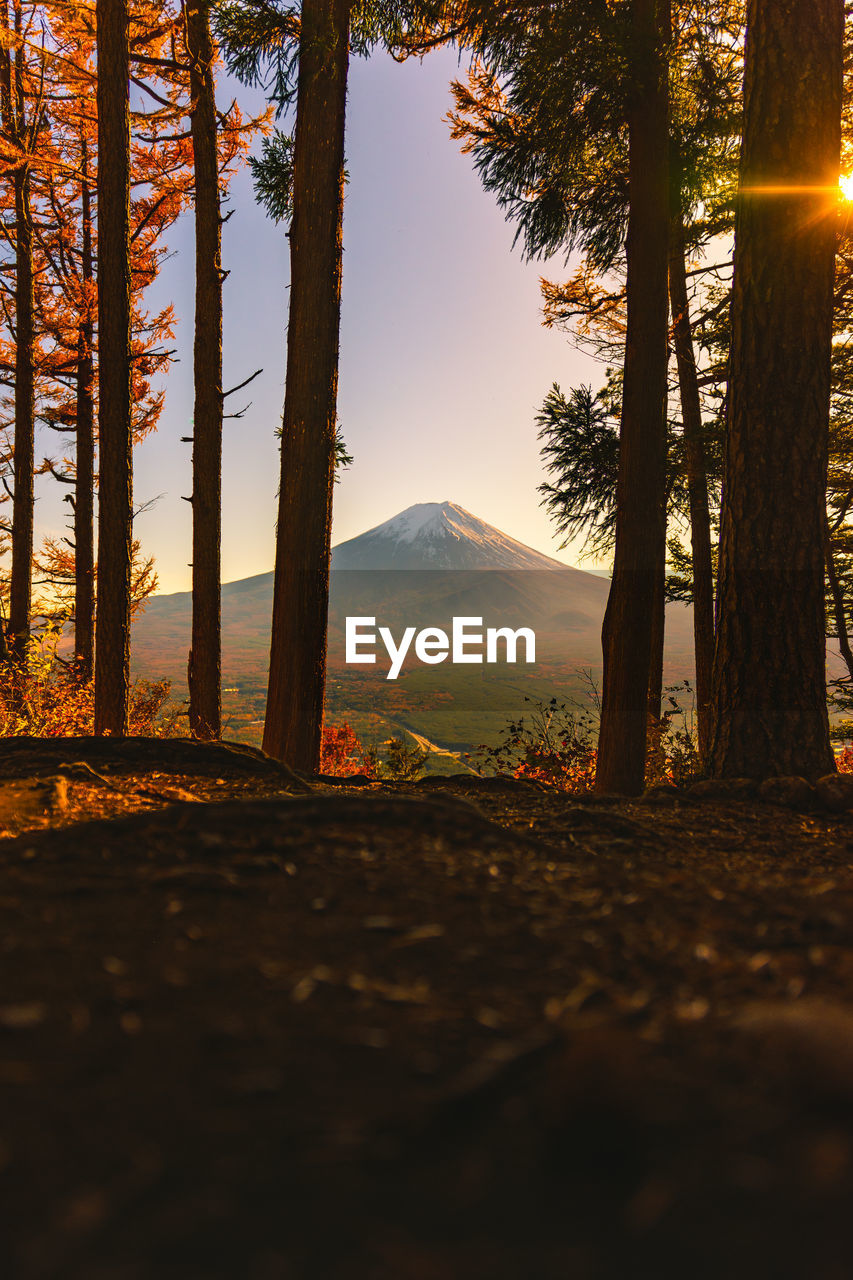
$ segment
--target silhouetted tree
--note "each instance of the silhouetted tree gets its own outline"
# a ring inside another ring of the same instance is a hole
[[[221,630],[220,625],[222,391],[222,304],[221,227],[213,44],[210,27],[210,0],[186,0],[186,42],[190,65],[191,116],[195,185],[196,293],[195,297],[193,468],[192,506],[193,516],[192,590],[193,611],[189,690],[190,731],[201,739],[219,738],[221,731]]]
[[[669,291],[672,322],[672,339],[678,370],[690,515],[693,619],[698,739],[700,758],[706,759],[710,740],[710,710],[714,641],[714,582],[708,478],[705,453],[703,420],[687,287],[685,243],[680,184],[673,194],[670,236],[669,272]]]
[[[543,463],[551,479],[539,485],[542,502],[564,540],[561,546],[580,536],[584,538],[585,548],[595,555],[612,551],[615,514],[615,495],[619,455],[618,427],[604,393],[594,394],[590,386],[574,388],[567,398],[556,383],[548,394],[536,419]]]
[[[132,470],[131,451],[131,339],[129,209],[130,151],[129,102],[129,41],[127,0],[97,0],[98,226],[99,441],[100,445],[97,608],[97,637],[95,671],[95,733],[119,736],[127,733],[130,647],[131,509]]]
[[[34,505],[35,345],[33,230],[31,203],[31,154],[38,132],[41,107],[34,105],[28,62],[29,23],[26,32],[21,0],[13,0],[11,7],[5,2],[2,8],[3,37],[0,52],[0,113],[7,153],[18,153],[10,174],[14,192],[15,284],[14,298],[15,332],[14,388],[15,433],[12,532],[12,560],[8,627],[11,653],[20,661],[25,657],[30,628]]]
[[[629,218],[626,245],[627,322],[620,434],[620,464],[617,485],[614,569],[602,634],[604,666],[596,790],[632,794],[642,790],[644,782],[653,631],[662,610],[665,554],[665,465],[669,226],[669,118],[666,49],[670,38],[668,5],[661,0],[633,0],[633,83],[628,109],[629,153]]]
[[[349,0],[306,0],[302,8],[293,174],[293,214],[290,233],[291,279],[286,386],[283,422],[269,685],[263,745],[267,752],[309,772],[318,769],[325,682],[329,569],[335,452],[342,243],[344,132],[349,43]]]
[[[262,83],[281,110],[293,101],[294,68],[297,72],[295,133],[292,141],[281,133],[254,167],[258,193],[276,217],[286,217],[291,210],[290,243],[291,276],[270,666],[263,748],[298,769],[316,771],[319,766],[325,679],[332,499],[337,453],[337,390],[341,276],[346,90],[350,50],[366,54],[374,45],[398,43],[406,15],[418,12],[419,5],[380,1],[352,7],[350,0],[304,0],[300,11],[276,0],[230,0],[218,7],[217,29],[224,44],[229,68],[247,82]]]
[[[657,109],[637,110],[637,101],[650,102],[649,81],[656,76],[660,87],[672,76],[675,109],[667,127],[684,162],[676,179],[682,209],[692,214],[690,250],[727,229],[731,202],[723,198],[735,140],[738,71],[734,6],[719,0],[711,14],[679,7],[676,39],[670,39],[668,6],[655,13],[638,3],[591,10],[586,6],[507,5],[494,7],[471,0],[458,8],[476,12],[483,29],[472,38],[485,63],[471,74],[467,87],[455,85],[454,132],[474,155],[483,182],[517,223],[526,252],[534,257],[569,248],[582,248],[586,258],[570,302],[586,336],[603,324],[612,359],[626,358],[623,411],[634,424],[642,412],[655,421],[653,447],[629,448],[620,466],[639,470],[633,488],[639,508],[632,515],[622,502],[622,519],[634,530],[620,541],[631,568],[614,574],[612,619],[623,619],[608,630],[607,649],[623,634],[626,654],[604,661],[614,696],[606,702],[602,774],[611,767],[609,741],[628,761],[634,787],[642,785],[643,769],[637,754],[645,751],[645,717],[636,683],[647,663],[648,712],[659,715],[663,643],[663,577],[667,486],[659,450],[665,433],[665,383],[661,391],[660,354],[666,343],[656,339],[659,360],[650,382],[643,371],[637,338],[647,329],[639,310],[667,304],[668,249],[662,266],[661,183],[666,180],[665,143],[651,157],[656,173],[642,162],[631,170],[630,139],[651,133]],[[655,260],[656,290],[636,289],[628,309],[629,340],[625,351],[624,296],[610,297],[613,267],[624,265],[623,247],[637,268],[638,256]],[[630,199],[656,185],[656,232],[624,237]],[[652,588],[632,560],[651,536],[660,573]],[[545,284],[546,324],[555,311],[556,293],[569,294]],[[690,474],[695,492],[700,474],[693,449]],[[641,507],[651,523],[643,536],[638,535]],[[676,480],[670,499],[681,509],[681,484]],[[650,617],[653,636],[646,656],[644,635]],[[660,410],[649,411],[652,391],[661,397]],[[687,449],[672,437],[683,468]],[[618,722],[612,736],[607,724],[612,709]],[[689,323],[679,337],[692,342]],[[608,785],[624,787],[614,774]],[[634,716],[630,733],[624,716]]]
[[[75,660],[82,681],[90,681],[94,672],[95,615],[94,483],[95,479],[95,417],[94,316],[90,301],[94,270],[91,199],[88,148],[85,137],[81,135],[81,211],[82,233],[81,276],[86,294],[86,306],[79,323],[76,371],[76,412],[75,417],[76,453],[74,518],[75,582],[74,626],[75,640]]]
[[[819,775],[835,768],[829,741],[825,691],[824,563],[830,367],[841,116],[843,0],[804,0],[792,7],[772,0],[750,0],[745,55],[745,111],[740,192],[736,228],[728,434],[721,530],[717,643],[714,667],[711,766],[717,776]]]

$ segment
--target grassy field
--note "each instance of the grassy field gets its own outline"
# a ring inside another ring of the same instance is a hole
[[[606,581],[579,571],[344,571],[333,573],[328,640],[327,720],[339,723],[347,720],[370,746],[413,731],[440,747],[462,753],[497,742],[502,728],[525,713],[525,698],[547,702],[552,696],[588,703],[590,691],[580,672],[589,670],[600,685],[601,661],[600,630],[608,590]],[[536,633],[536,663],[423,665],[410,656],[397,680],[385,679],[390,659],[377,640],[374,666],[347,665],[344,639],[347,616],[373,616],[399,639],[406,627],[439,626],[450,632],[453,617],[481,618],[486,626],[530,627]],[[272,580],[269,574],[223,586],[223,703],[228,737],[255,745],[260,744],[265,707]],[[187,651],[190,639],[191,599],[186,593],[154,599],[134,627],[133,653],[138,675],[171,678],[176,699],[185,699]],[[692,677],[692,626],[689,610],[674,604],[667,612],[667,675],[670,683]]]
[[[509,721],[525,714],[526,700],[547,702],[552,696],[590,706],[591,698],[589,675],[579,668],[566,667],[562,672],[551,668],[525,675],[522,668],[485,670],[472,677],[471,669],[447,666],[441,669],[422,667],[406,672],[395,683],[349,671],[330,671],[327,687],[326,718],[333,723],[349,722],[367,746],[378,746],[411,730],[439,746],[463,755],[483,744],[494,744]],[[227,676],[223,683],[223,708],[226,738],[259,746],[261,741],[267,682],[253,673],[246,678]],[[446,771],[447,758],[439,771]]]
[[[340,666],[329,669],[327,684],[326,719],[334,723],[349,722],[367,746],[378,746],[411,730],[438,746],[463,755],[484,744],[495,745],[507,724],[531,710],[530,703],[547,702],[552,696],[590,708],[595,687],[600,685],[600,668],[590,663],[588,654],[562,659],[543,651],[543,659],[530,668],[523,666],[412,666],[395,681],[385,680],[384,674]],[[266,695],[266,670],[260,654],[255,661],[242,652],[236,662],[226,659],[223,675],[224,737],[257,746],[261,744]],[[147,670],[139,674],[166,676],[173,681],[173,695],[177,701],[185,697],[183,672]],[[667,670],[667,681],[672,684],[693,674],[678,664]]]

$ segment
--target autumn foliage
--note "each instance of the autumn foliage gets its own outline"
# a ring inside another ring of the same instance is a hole
[[[381,746],[364,744],[347,721],[340,725],[324,724],[322,728],[320,772],[329,776],[348,777],[359,775],[378,781],[411,782],[422,774],[429,755],[429,747],[425,748],[409,734],[389,737]]]
[[[73,662],[63,658],[59,651],[61,630],[49,626],[39,637],[29,640],[25,663],[7,662],[0,665],[0,738],[22,735],[44,737],[89,736],[94,730],[94,700],[93,681],[80,679]],[[180,707],[170,701],[170,682],[165,680],[151,681],[139,679],[131,688],[129,716],[131,735],[176,736],[182,734]]]
[[[320,772],[331,776],[346,777],[360,774],[375,777],[375,768],[367,750],[348,722],[338,725],[324,723],[322,731]]]
[[[0,13],[0,215],[5,229],[0,262],[0,380],[10,390],[0,397],[0,484],[0,552],[13,551],[11,567],[0,582],[11,646],[20,666],[31,658],[30,636],[40,613],[62,614],[74,626],[77,673],[83,689],[94,665],[99,386],[99,183],[98,58],[95,5],[74,0],[9,0]],[[179,0],[129,0],[130,94],[129,278],[131,319],[132,432],[134,444],[157,428],[164,405],[162,378],[172,360],[175,316],[171,307],[150,309],[145,295],[169,253],[168,232],[194,201],[196,178],[190,123],[194,112],[186,8]],[[246,120],[233,102],[215,121],[216,168],[221,192],[246,155],[253,132],[266,128],[267,116]],[[34,476],[53,476],[70,506],[69,536],[40,543],[34,525]],[[136,566],[149,565],[149,586],[155,579],[151,565],[136,547]]]
[[[468,760],[479,773],[509,775],[572,794],[581,794],[593,790],[597,761],[597,717],[595,711],[560,702],[553,696],[547,703],[526,699],[530,709],[507,724],[496,746],[481,746]],[[699,774],[699,758],[691,724],[678,698],[670,695],[668,708],[659,722],[649,723],[648,736],[646,785],[685,785]]]

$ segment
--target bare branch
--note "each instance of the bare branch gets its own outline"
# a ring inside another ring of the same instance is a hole
[[[225,399],[237,391],[245,387],[263,372],[263,368],[257,370],[249,377],[229,390],[222,393],[223,400]]]

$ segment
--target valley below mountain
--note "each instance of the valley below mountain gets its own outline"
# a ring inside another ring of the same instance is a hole
[[[553,696],[589,706],[601,674],[601,627],[609,589],[608,579],[565,565],[513,539],[452,503],[420,504],[334,549],[330,584],[327,719],[350,722],[366,743],[378,743],[409,729],[447,750],[462,754],[485,742],[492,742],[509,720],[525,713],[525,699],[547,701]],[[451,629],[453,617],[480,618],[484,627],[532,628],[536,635],[535,662],[423,665],[409,653],[397,680],[387,680],[388,660],[380,645],[375,665],[354,666],[345,662],[346,617],[373,618],[399,638],[407,627]],[[273,575],[269,573],[222,585],[223,704],[228,738],[257,745],[261,736],[268,667]],[[185,687],[191,624],[190,593],[154,597],[134,626],[133,659],[138,676],[171,679],[176,698]],[[690,607],[675,603],[667,608],[665,683],[675,686],[692,679],[692,616]]]

